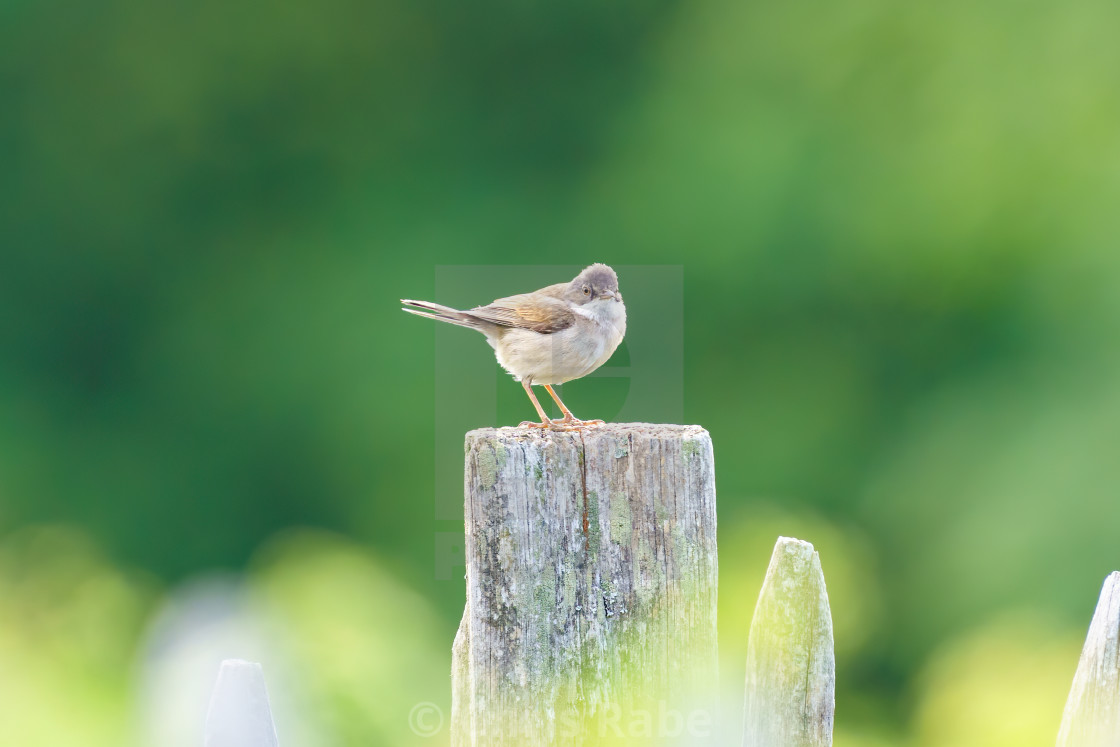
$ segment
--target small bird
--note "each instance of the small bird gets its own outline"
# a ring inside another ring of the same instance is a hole
[[[500,365],[521,383],[541,419],[541,423],[523,422],[521,426],[562,429],[602,424],[601,420],[581,420],[575,417],[551,387],[589,374],[608,360],[621,342],[626,331],[626,314],[615,271],[605,264],[595,263],[586,268],[570,282],[551,285],[533,292],[498,299],[487,305],[465,310],[457,310],[434,303],[402,299],[403,311],[476,330],[484,334]],[[563,419],[550,420],[531,389],[532,385],[542,385],[563,412]]]

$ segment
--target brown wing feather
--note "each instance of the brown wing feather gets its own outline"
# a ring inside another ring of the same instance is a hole
[[[528,329],[544,334],[549,334],[571,327],[575,322],[575,315],[560,297],[562,291],[566,284],[556,284],[531,294],[524,294],[498,299],[488,305],[472,309],[465,313],[481,320],[502,326]]]

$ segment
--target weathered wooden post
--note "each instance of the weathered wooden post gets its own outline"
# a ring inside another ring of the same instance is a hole
[[[810,543],[780,536],[775,546],[751,624],[747,653],[743,747],[827,747],[832,744],[835,682],[834,645],[830,607],[819,557]]]
[[[717,693],[716,595],[717,591],[716,520],[713,452],[709,434],[695,425],[609,424],[566,433],[515,428],[475,430],[466,436],[466,609],[454,644],[452,745],[539,745],[620,742],[671,744],[714,742]]]
[[[1120,747],[1120,572],[1113,572],[1105,580],[1067,700],[1057,741],[1057,747]]]

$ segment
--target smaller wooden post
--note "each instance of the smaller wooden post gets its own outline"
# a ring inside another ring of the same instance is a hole
[[[1117,747],[1120,743],[1120,572],[1113,572],[1105,580],[1073,681],[1065,709],[1057,741],[1057,747]]]
[[[205,747],[278,747],[278,741],[272,717],[261,664],[240,660],[224,660],[221,666],[208,708],[205,731]]]
[[[827,592],[818,554],[810,543],[780,536],[775,546],[751,624],[747,655],[743,747],[826,747],[832,744],[834,708],[835,674],[832,622]]]

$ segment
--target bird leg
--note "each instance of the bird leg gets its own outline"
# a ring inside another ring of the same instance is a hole
[[[555,422],[564,425],[571,425],[575,426],[584,425],[595,425],[605,423],[601,420],[592,420],[584,421],[575,417],[562,402],[551,386],[547,384],[543,386],[565,415],[563,419]]]
[[[548,428],[552,427],[552,421],[550,420],[532,391],[530,383],[526,378],[521,378],[522,385],[542,420],[541,424],[530,421],[525,421],[520,424],[521,427]]]

